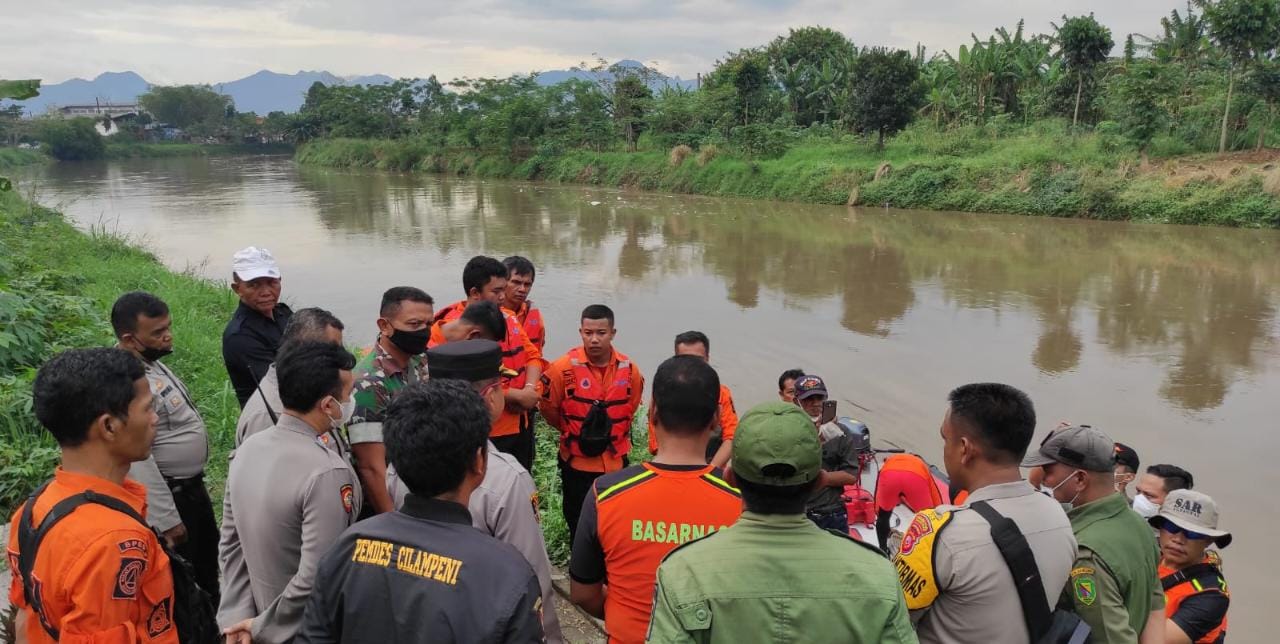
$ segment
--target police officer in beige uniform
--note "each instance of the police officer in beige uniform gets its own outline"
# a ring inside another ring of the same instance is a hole
[[[284,408],[280,400],[279,385],[274,362],[269,368],[241,412],[237,422],[235,446],[239,446],[250,436],[275,426]],[[308,341],[325,341],[343,347],[343,332],[345,327],[339,319],[327,310],[312,307],[301,309],[293,313],[282,337],[282,346],[291,342]]]
[[[1022,479],[1019,467],[1036,427],[1033,404],[1023,392],[1006,385],[987,383],[962,386],[952,391],[941,429],[945,467],[952,483],[972,492],[963,506],[942,505],[916,514],[893,560],[921,643],[1027,644],[1030,638],[1012,574],[992,536],[992,525],[970,506],[981,500],[1003,516],[1014,521],[1030,547],[1043,583],[1047,607],[1056,606],[1077,550],[1070,522],[1058,503],[1040,493]]]
[[[562,642],[562,633],[554,606],[554,589],[551,582],[551,568],[539,522],[537,491],[531,476],[514,457],[498,450],[488,441],[488,464],[484,481],[472,492],[468,505],[474,527],[516,548],[529,561],[537,576],[544,604],[542,623],[547,643]],[[497,419],[505,406],[499,385],[502,373],[500,345],[495,341],[476,339],[448,343],[427,351],[426,356],[430,377],[434,379],[458,379],[470,382],[488,404],[492,419]],[[389,466],[388,471],[389,491],[397,509],[402,508],[408,489]]]
[[[284,412],[275,428],[250,436],[232,459],[226,485],[220,555],[224,586],[217,618],[231,644],[288,642],[293,638],[301,622],[307,598],[312,593],[317,563],[344,530],[354,523],[362,497],[356,475],[345,459],[330,447],[329,431],[345,423],[354,407],[352,399],[354,356],[342,348],[326,342],[301,342],[287,346],[276,361]]]
[[[218,530],[211,501],[202,478],[209,455],[209,445],[206,427],[185,386],[176,375],[158,360],[173,352],[170,311],[163,301],[151,294],[138,291],[121,295],[112,307],[111,320],[119,347],[138,357],[143,364],[157,416],[156,431],[150,457],[132,464],[129,475],[147,488],[147,521],[163,534],[192,565],[199,585],[216,598],[218,594]]]

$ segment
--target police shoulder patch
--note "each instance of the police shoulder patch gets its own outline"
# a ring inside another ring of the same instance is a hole
[[[354,487],[350,484],[345,484],[340,489],[341,502],[344,509],[348,514],[353,514],[354,498]]]
[[[538,492],[535,490],[530,496],[530,501],[535,518],[540,524],[540,501]]]

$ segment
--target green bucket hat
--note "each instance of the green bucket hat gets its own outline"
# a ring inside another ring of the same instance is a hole
[[[739,421],[732,447],[732,469],[736,477],[755,484],[780,487],[800,485],[814,481],[821,472],[821,446],[816,427],[808,415],[798,405],[782,402],[769,402],[752,407]]]

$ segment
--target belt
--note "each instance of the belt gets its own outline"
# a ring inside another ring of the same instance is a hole
[[[198,485],[203,485],[204,477],[204,473],[202,472],[194,476],[186,478],[164,477],[164,479],[171,491],[176,492],[181,490],[193,484]]]

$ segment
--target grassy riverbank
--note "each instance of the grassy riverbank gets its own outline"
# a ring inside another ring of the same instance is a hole
[[[22,166],[34,165],[43,163],[49,160],[48,156],[36,150],[15,148],[11,147],[0,147],[0,170],[4,170]]]
[[[140,289],[155,293],[169,303],[174,321],[176,353],[165,361],[186,381],[210,430],[214,452],[209,471],[219,490],[226,470],[226,454],[233,440],[238,407],[222,366],[220,340],[225,319],[234,306],[232,293],[219,285],[190,275],[171,272],[133,241],[102,229],[80,232],[58,213],[35,206],[11,192],[0,194],[0,510],[6,515],[24,495],[50,475],[58,455],[51,438],[37,425],[30,407],[31,384],[36,367],[54,353],[70,347],[106,346],[112,343],[108,309],[121,292]]]
[[[286,144],[216,144],[112,142],[107,144],[105,159],[186,157],[197,156],[223,156],[265,154],[288,154],[294,151],[293,146]]]
[[[145,289],[164,299],[170,306],[175,336],[175,353],[164,361],[186,382],[211,434],[212,451],[207,478],[213,498],[220,499],[239,408],[225,372],[221,356],[221,335],[225,321],[235,306],[233,294],[218,283],[168,269],[137,242],[101,228],[83,232],[73,227],[57,212],[33,205],[13,192],[0,193],[0,511],[6,518],[28,493],[50,476],[58,457],[56,446],[35,420],[31,407],[31,384],[37,367],[55,353],[72,347],[107,346],[113,343],[109,320],[109,307],[123,291]],[[562,564],[568,557],[567,529],[561,513],[554,433],[543,423],[539,428],[538,458],[534,469],[542,506],[542,524],[552,558]],[[647,437],[642,411],[633,431],[637,447],[632,455],[633,463],[646,458],[643,450]]]
[[[637,153],[541,150],[526,159],[468,149],[437,149],[413,139],[379,140],[334,139],[314,141],[297,150],[299,163],[331,167],[353,167],[629,187],[657,191],[823,203],[1175,223],[1280,228],[1280,153],[1273,151],[1227,155],[1180,155],[1172,144],[1145,163],[1104,133],[1068,135],[1057,122],[1043,122],[1001,133],[977,128],[961,128],[941,133],[919,124],[890,141],[882,152],[863,139],[802,139],[777,158],[759,159],[729,153],[710,145],[702,149],[642,150]]]

